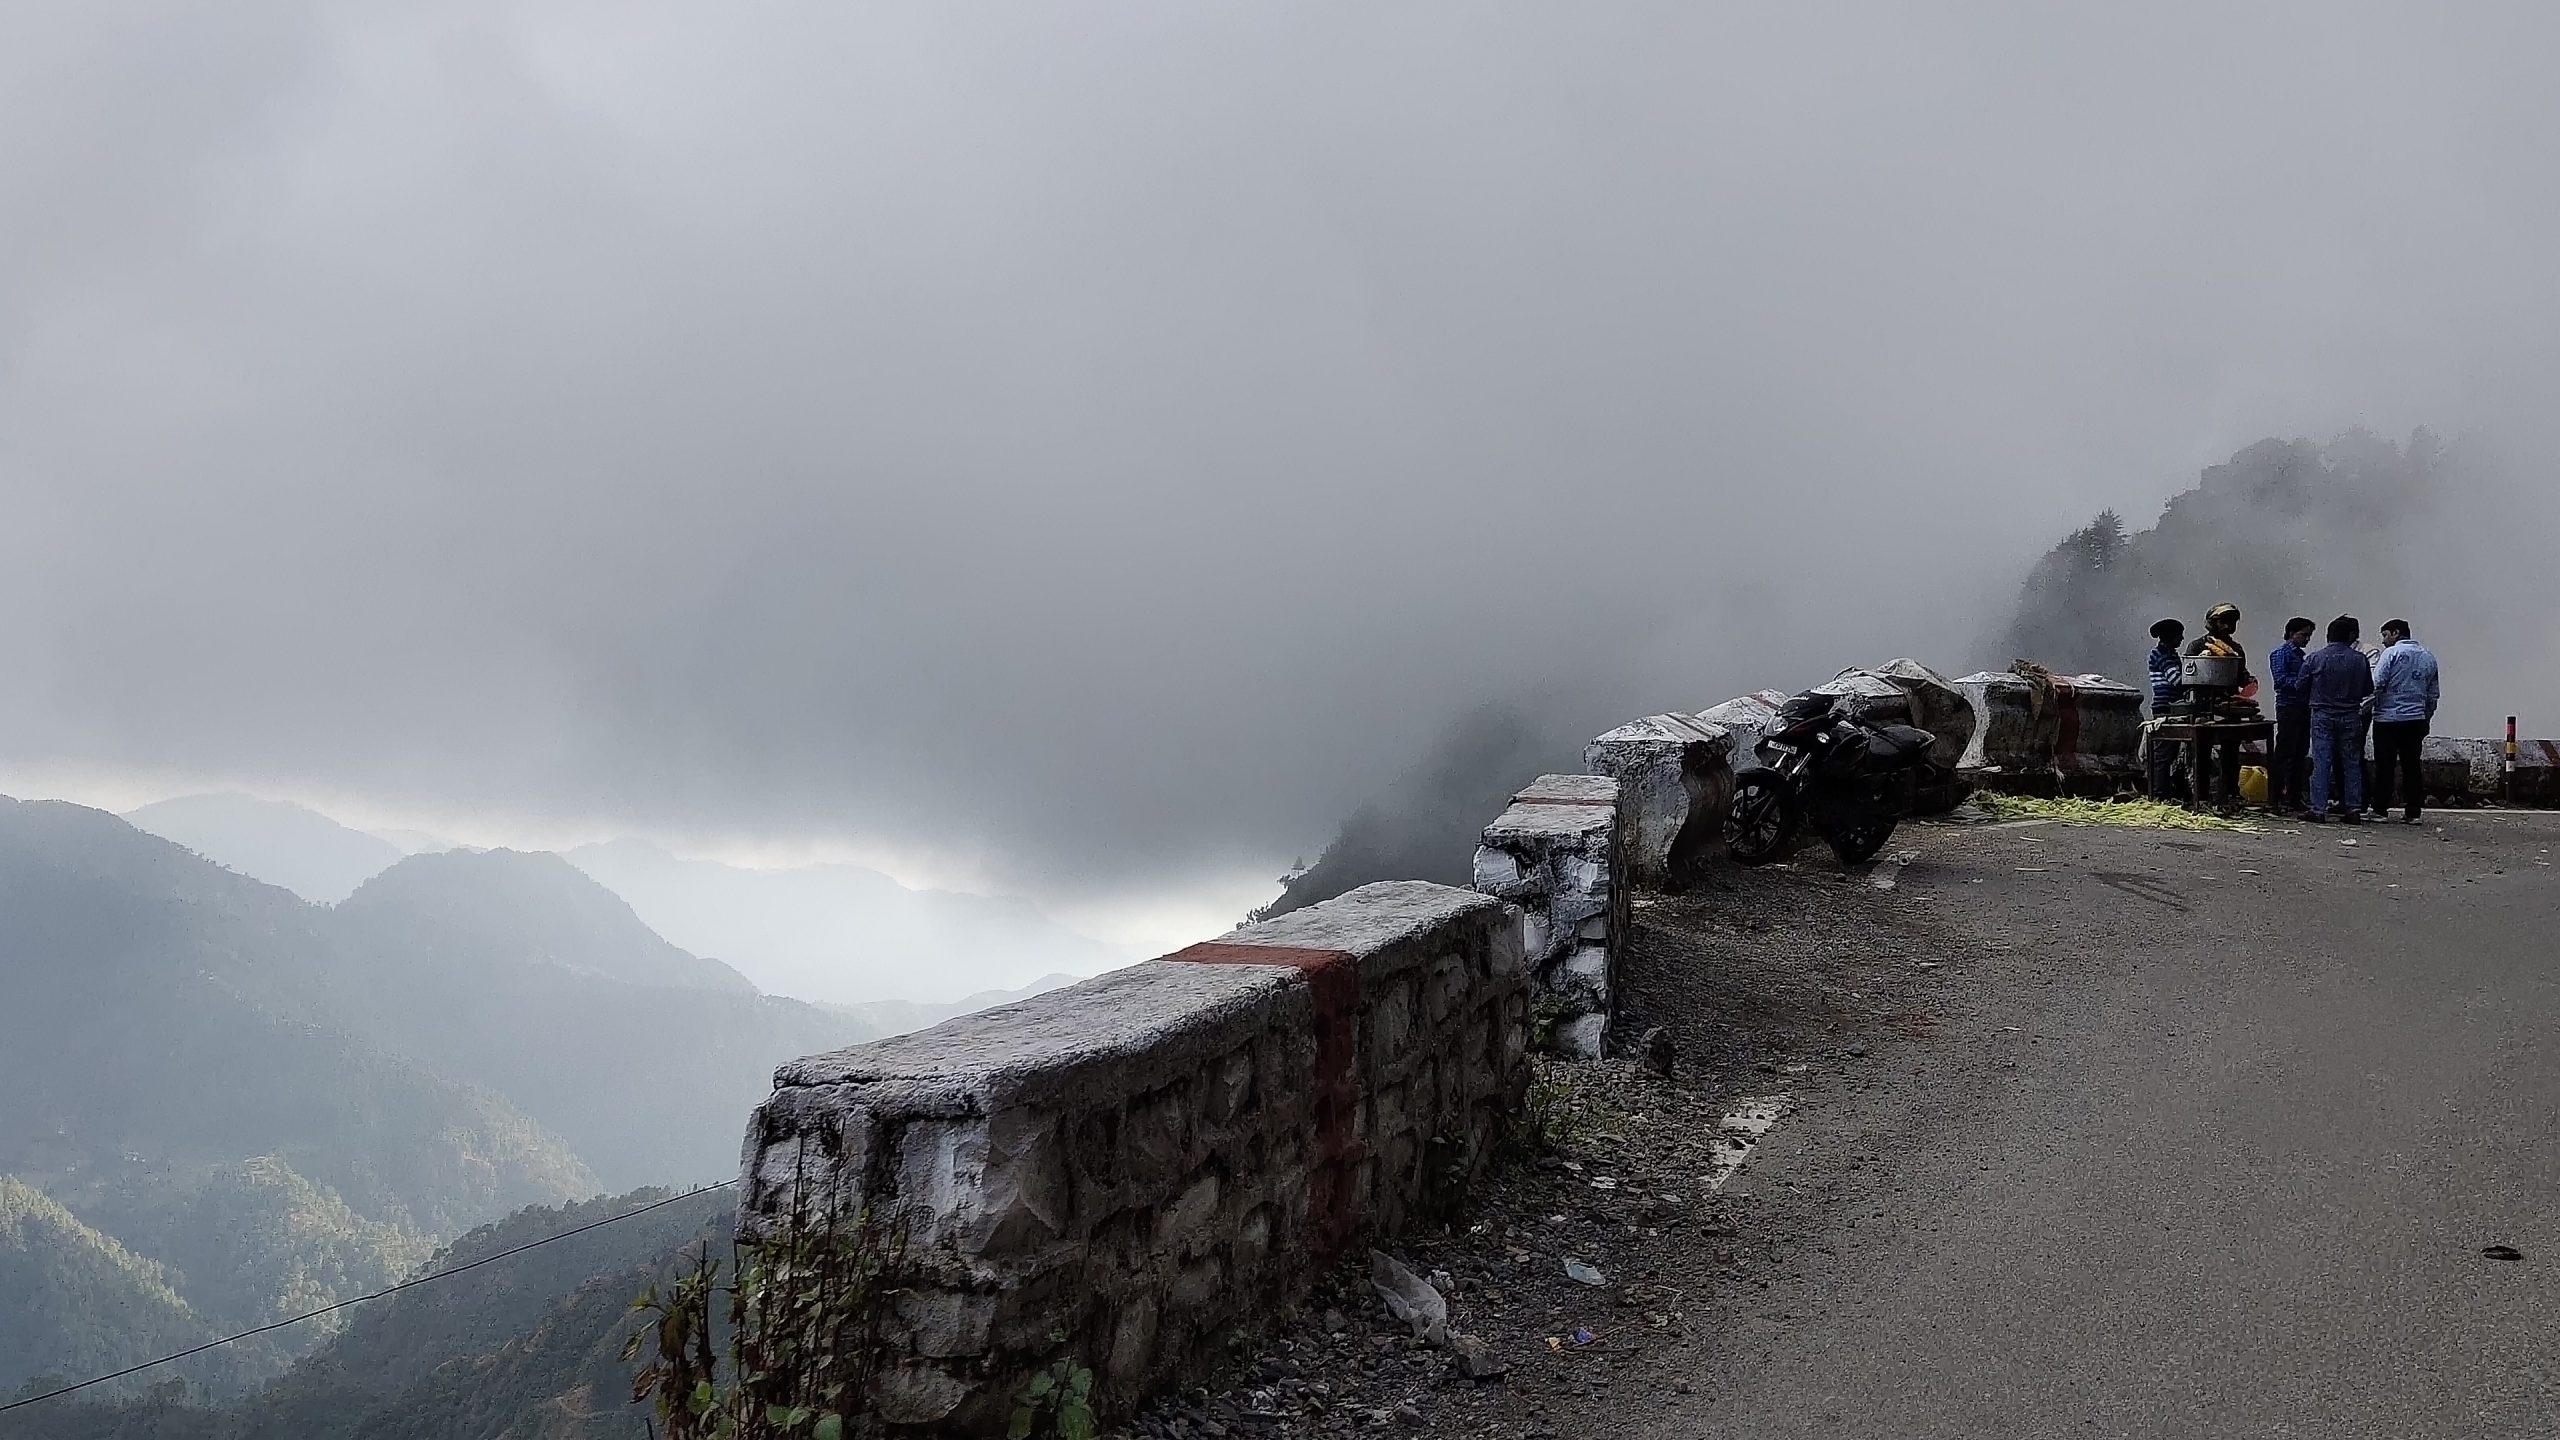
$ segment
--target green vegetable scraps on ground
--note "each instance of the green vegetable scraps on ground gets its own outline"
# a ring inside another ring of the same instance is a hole
[[[2178,830],[2258,833],[2259,826],[2205,812],[2190,811],[2178,805],[2144,799],[2104,800],[2065,798],[2049,799],[1983,792],[1973,802],[1997,819],[2046,819],[2062,823],[2110,825]]]

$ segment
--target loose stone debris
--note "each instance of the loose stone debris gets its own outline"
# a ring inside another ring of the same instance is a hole
[[[1629,1404],[1712,1406],[1707,1363],[1777,1279],[1799,1263],[1787,1234],[1854,1190],[1793,1162],[1785,1182],[1723,1187],[1771,1131],[1839,1090],[1866,1087],[1945,972],[1918,968],[1985,945],[1936,938],[1903,897],[1807,871],[1720,875],[1714,885],[1640,904],[1621,971],[1625,1054],[1600,1061],[1541,1060],[1531,1103],[1545,1141],[1513,1153],[1445,1229],[1399,1238],[1394,1256],[1362,1250],[1347,1258],[1275,1334],[1233,1338],[1230,1361],[1208,1386],[1158,1400],[1119,1433],[1128,1437],[1483,1436],[1514,1440],[1581,1440],[1621,1424]],[[1699,1408],[1700,1433],[1721,1433]],[[1650,1058],[1678,1054],[1676,1070]]]

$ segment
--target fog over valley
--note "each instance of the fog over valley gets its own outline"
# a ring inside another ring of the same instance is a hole
[[[2491,433],[2540,474],[2556,185],[2537,157],[2545,87],[2504,84],[2545,15],[2454,27],[2378,7],[2349,25],[2172,5],[2019,28],[1900,11],[1398,8],[976,12],[942,7],[639,13],[534,5],[29,11],[7,21],[0,350],[0,772],[152,770],[189,789],[363,797],[386,811],[568,834],[864,847],[1049,906],[1242,887],[1322,848],[1342,818],[1481,702],[1523,706],[1554,734],[1904,652],[1957,672],[1985,660],[2027,559],[2105,505],[2134,518],[2259,437]]]

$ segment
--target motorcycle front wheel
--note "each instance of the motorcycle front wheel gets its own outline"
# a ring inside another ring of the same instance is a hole
[[[1755,867],[1777,859],[1789,848],[1799,819],[1790,789],[1774,776],[1764,772],[1738,777],[1730,804],[1726,826],[1727,849],[1734,862]]]
[[[1858,864],[1871,858],[1888,842],[1897,825],[1897,817],[1885,816],[1838,831],[1826,838],[1843,866]]]

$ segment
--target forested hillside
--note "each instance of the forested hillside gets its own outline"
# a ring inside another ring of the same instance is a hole
[[[369,1287],[415,1263],[430,1239],[528,1203],[561,1201],[598,1188],[591,1171],[564,1143],[493,1092],[386,1052],[339,1019],[345,966],[320,910],[283,891],[233,874],[102,813],[68,805],[0,800],[0,1129],[0,1170],[65,1206],[86,1227],[150,1262],[197,1320],[263,1318]],[[15,1386],[26,1374],[0,1368],[0,1386]]]
[[[110,1371],[203,1342],[220,1333],[171,1288],[164,1269],[87,1226],[53,1199],[12,1176],[0,1174],[0,1397],[32,1380],[40,1387]],[[235,1383],[273,1357],[252,1345],[193,1366],[195,1373],[216,1383]]]
[[[0,1417],[0,1440],[640,1440],[645,1412],[630,1403],[630,1371],[618,1355],[637,1322],[630,1301],[708,1245],[718,1251],[727,1245],[732,1215],[725,1191],[690,1196],[632,1215],[670,1193],[646,1190],[564,1206],[529,1209],[472,1231],[435,1256],[422,1273],[446,1271],[601,1220],[608,1223],[352,1310],[344,1327],[281,1380],[255,1394],[222,1405],[172,1391],[108,1401],[57,1402]]]
[[[2406,617],[2446,662],[2449,683],[2465,666],[2471,686],[2448,685],[2448,720],[2488,734],[2501,713],[2552,695],[2554,683],[2536,669],[2511,666],[2519,638],[2506,623],[2520,583],[2540,570],[2551,501],[2493,463],[2420,429],[2403,444],[2356,431],[2329,442],[2262,440],[2203,472],[2196,485],[2174,496],[2151,527],[2135,530],[2111,509],[2061,541],[2031,568],[2015,611],[1997,631],[1998,649],[2057,669],[2139,680],[2152,622],[2174,615],[2200,635],[2206,609],[2227,600],[2244,610],[2242,638],[2259,658],[2279,641],[2284,620],[2297,613],[2323,623],[2341,613],[2358,615],[2369,638],[2386,618]]]
[[[781,1061],[861,1038],[859,1021],[758,993],[737,974],[656,937],[621,901],[558,857],[501,852],[416,857],[393,867],[336,908],[314,905],[93,809],[0,799],[0,1395],[43,1377],[77,1378],[386,1288],[468,1228],[529,1206],[557,1206],[617,1184],[722,1179],[734,1170],[741,1126]],[[453,1328],[448,1357],[484,1356],[525,1385],[548,1360],[497,1354],[537,1321],[523,1306],[549,1306],[615,1267],[610,1289],[646,1258],[579,1240],[535,1252],[542,1264],[495,1267],[467,1292],[390,1306],[410,1328],[443,1315]],[[120,1385],[126,1393],[184,1380],[158,1407],[212,1401],[275,1375],[338,1328],[332,1317]],[[503,1403],[487,1385],[433,1391],[446,1409]],[[512,1234],[577,1220],[521,1215]],[[579,1322],[592,1331],[637,1282]],[[315,1434],[301,1415],[262,1434]],[[397,1348],[422,1355],[424,1342],[405,1330]]]

